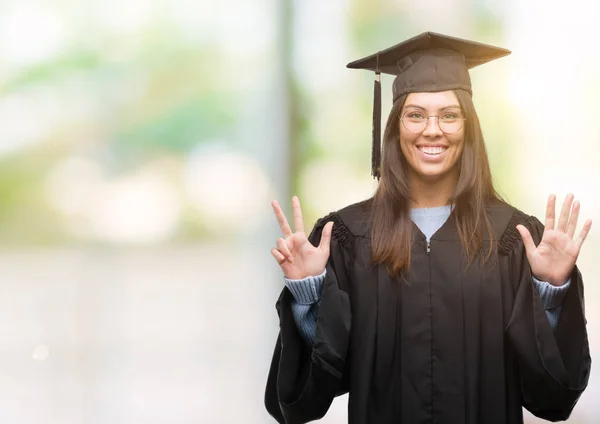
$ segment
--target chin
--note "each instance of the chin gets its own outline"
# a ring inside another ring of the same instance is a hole
[[[432,181],[432,182],[447,178],[452,178],[452,174],[451,169],[441,168],[421,167],[415,172],[418,178],[428,181]]]
[[[448,175],[448,170],[444,169],[432,169],[428,167],[426,168],[420,168],[417,174],[420,176],[428,178],[439,178]]]

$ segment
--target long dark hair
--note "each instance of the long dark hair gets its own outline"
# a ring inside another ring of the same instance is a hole
[[[410,202],[409,165],[401,151],[399,128],[401,114],[407,94],[396,100],[391,110],[384,134],[380,183],[373,197],[370,220],[371,225],[372,261],[376,264],[385,263],[389,274],[395,277],[410,269],[413,228],[410,217]],[[454,205],[453,217],[462,245],[471,264],[483,247],[484,234],[489,235],[490,243],[487,250],[486,260],[493,254],[492,225],[485,206],[494,200],[502,200],[494,188],[483,136],[475,108],[470,95],[462,90],[453,90],[466,117],[463,151],[457,165],[460,171],[456,188],[449,202]]]

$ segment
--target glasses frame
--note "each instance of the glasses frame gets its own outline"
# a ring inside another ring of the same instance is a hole
[[[440,125],[440,119],[439,115],[426,115],[426,119],[424,128],[420,131],[416,132],[409,129],[405,123],[404,120],[405,115],[411,111],[407,111],[402,114],[400,118],[402,124],[406,130],[414,134],[419,134],[423,132],[427,127],[429,122],[429,118],[437,118],[437,124],[439,129],[445,134],[453,134],[461,130],[464,126],[467,118],[456,118],[463,121],[462,125],[455,131],[451,132],[444,131]]]

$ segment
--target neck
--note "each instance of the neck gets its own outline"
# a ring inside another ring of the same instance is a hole
[[[433,180],[429,180],[425,179],[420,176],[413,175],[411,179],[410,185],[412,197],[411,204],[411,208],[427,208],[445,206],[449,204],[449,200],[452,196],[456,187],[458,179],[458,175],[449,175]]]

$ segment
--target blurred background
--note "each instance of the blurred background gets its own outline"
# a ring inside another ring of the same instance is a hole
[[[269,202],[277,198],[290,216],[292,194],[301,196],[307,230],[319,216],[370,196],[376,186],[370,175],[372,73],[345,69],[346,63],[428,30],[510,48],[514,54],[471,71],[476,101],[498,190],[514,205],[543,219],[547,194],[557,192],[560,202],[570,190],[582,202],[582,218],[597,219],[578,262],[585,278],[588,328],[594,361],[600,359],[600,265],[593,254],[600,248],[599,134],[600,59],[596,27],[600,19],[600,3],[581,0],[565,2],[510,1],[222,0],[218,2],[183,0],[4,0],[0,5],[0,315],[0,416],[2,424],[213,423],[272,423],[262,404],[264,385],[278,326],[274,305],[282,284],[281,272],[269,252],[279,233]],[[569,422],[591,424],[600,421],[600,377],[594,373]],[[323,423],[344,423],[346,398],[337,399]],[[391,77],[383,77],[384,118],[391,107]]]

